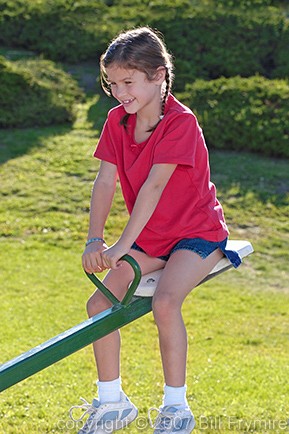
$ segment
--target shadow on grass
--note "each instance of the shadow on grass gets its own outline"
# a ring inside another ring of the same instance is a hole
[[[212,181],[216,184],[220,200],[233,208],[255,208],[257,203],[267,206],[272,205],[289,212],[289,160],[283,159],[275,159],[252,154],[246,152],[222,151],[210,149],[210,157]],[[7,130],[0,131],[0,165],[7,161],[27,154],[34,148],[41,148],[44,141],[55,136],[63,135],[69,133],[72,129],[71,125],[62,125],[43,128],[34,128]],[[87,119],[94,130],[101,131],[109,109],[118,104],[114,99],[104,96],[100,96],[96,103],[91,106],[87,115]]]
[[[59,126],[43,127],[36,128],[14,129],[0,130],[0,164],[3,164],[7,161],[24,155],[28,153],[33,148],[42,146],[42,140],[59,135],[67,133],[72,129],[71,125],[63,125]]]
[[[226,201],[230,200],[230,206],[237,206],[254,207],[257,202],[266,205],[271,204],[279,208],[289,207],[289,160],[264,157],[260,155],[243,152],[210,150],[211,171],[212,179],[221,195]]]
[[[97,102],[90,106],[87,115],[87,120],[94,130],[101,131],[106,118],[107,114],[110,109],[119,103],[113,98],[108,97],[104,92],[100,84],[99,67],[98,62],[84,62],[77,65],[64,65],[65,70],[74,77],[74,78],[78,83],[80,87],[85,93],[88,98],[92,98],[98,96]]]
[[[87,118],[89,122],[91,122],[93,129],[95,129],[99,131],[101,131],[109,110],[118,104],[116,100],[105,95],[104,95],[102,90],[99,90],[99,94],[100,96],[97,102],[90,107]]]

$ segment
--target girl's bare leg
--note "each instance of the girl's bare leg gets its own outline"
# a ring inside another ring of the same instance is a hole
[[[161,277],[153,299],[153,311],[155,320],[158,328],[161,354],[165,380],[165,384],[174,387],[180,387],[184,385],[186,380],[187,340],[187,336],[181,312],[182,304],[185,298],[196,285],[205,278],[223,256],[222,252],[218,249],[205,259],[193,252],[188,250],[179,250],[173,253],[166,265]]]
[[[93,343],[94,352],[98,374],[99,381],[112,381],[120,376],[120,334],[118,330],[98,340]],[[121,267],[116,270],[110,270],[105,277],[103,282],[117,298],[122,299],[126,292],[128,285],[134,278],[134,273],[129,263],[123,262]],[[164,267],[165,262],[157,258],[152,258],[141,252],[132,249],[129,253],[139,263],[143,275]],[[87,312],[90,317],[111,307],[110,301],[97,289],[94,294],[89,298],[87,305]]]

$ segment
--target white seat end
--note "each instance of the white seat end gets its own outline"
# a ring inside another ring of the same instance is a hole
[[[154,293],[161,275],[162,269],[156,271],[142,276],[140,283],[134,295],[144,297],[152,297]],[[241,240],[228,240],[226,249],[237,251],[242,259],[251,254],[254,250],[252,245],[249,241]],[[216,265],[213,269],[208,275],[219,273],[231,267],[230,261],[224,256]]]

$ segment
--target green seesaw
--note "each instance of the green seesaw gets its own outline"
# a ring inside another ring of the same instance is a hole
[[[124,255],[121,260],[127,261],[132,267],[135,275],[133,281],[130,285],[127,292],[121,301],[111,293],[94,274],[86,274],[92,282],[111,302],[112,307],[77,325],[5,363],[0,366],[0,391],[4,390],[66,357],[117,329],[118,329],[151,311],[152,305],[152,297],[157,285],[162,269],[149,274],[142,276],[140,268],[136,261],[130,255]],[[239,240],[229,240],[227,246],[228,250],[237,250],[242,259],[253,252],[253,248],[250,242]],[[223,257],[209,274],[200,284],[233,267],[227,258]]]

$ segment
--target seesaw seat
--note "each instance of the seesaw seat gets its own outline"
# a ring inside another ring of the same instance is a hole
[[[162,269],[142,276],[139,285],[136,290],[134,294],[135,296],[146,297],[152,297],[154,293],[161,275],[162,273]],[[250,242],[242,240],[228,240],[227,245],[228,250],[234,250],[238,252],[242,259],[247,256],[253,252],[253,248]],[[224,256],[217,264],[209,274],[201,283],[211,278],[227,269],[233,267],[229,260]]]
[[[133,268],[135,273],[135,278],[129,288],[123,300],[118,300],[102,283],[94,274],[88,276],[92,281],[112,303],[112,307],[94,316],[48,340],[0,366],[0,392],[23,380],[77,351],[96,340],[150,312],[152,308],[152,296],[159,280],[162,270],[142,276],[140,268],[136,261],[127,254],[122,259],[127,261]],[[242,259],[253,252],[253,248],[249,241],[228,241],[228,249],[238,251]],[[232,267],[231,263],[224,256],[211,272],[200,284],[208,280]]]

